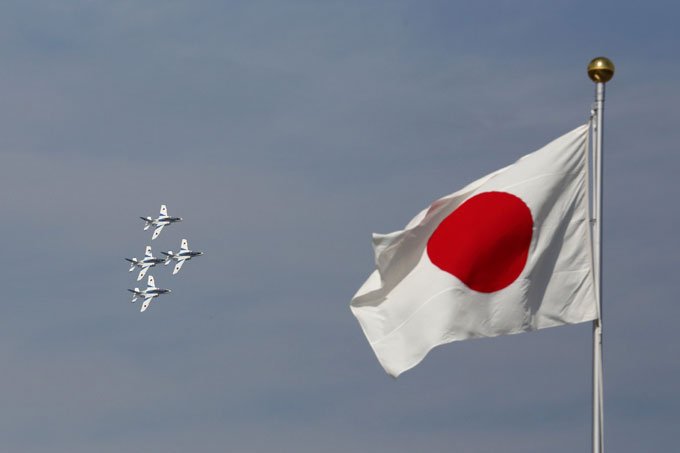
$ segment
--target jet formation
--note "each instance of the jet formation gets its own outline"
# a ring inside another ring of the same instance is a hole
[[[131,265],[129,272],[133,272],[136,268],[140,268],[136,281],[142,280],[149,269],[161,263],[168,265],[172,260],[176,262],[172,274],[176,275],[180,270],[186,261],[190,260],[194,257],[203,255],[203,252],[197,251],[193,251],[188,248],[188,239],[181,239],[180,249],[177,253],[172,251],[160,252],[166,257],[162,258],[153,256],[151,246],[146,245],[144,257],[138,260],[137,258],[125,258]],[[155,280],[153,276],[149,275],[147,281],[147,287],[143,289],[136,288],[127,290],[134,294],[131,303],[142,297],[143,301],[140,312],[144,312],[153,299],[163,294],[170,293],[170,289],[159,288],[155,286]],[[145,221],[144,230],[148,230],[152,226],[156,227],[152,235],[151,240],[155,240],[160,234],[164,227],[173,223],[182,221],[182,217],[172,217],[168,216],[166,204],[162,204],[160,210],[160,215],[155,219],[148,217],[139,217]]]

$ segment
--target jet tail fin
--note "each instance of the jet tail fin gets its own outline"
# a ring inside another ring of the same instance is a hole
[[[152,223],[153,219],[150,217],[140,217],[141,219],[145,221],[144,230],[148,230]]]

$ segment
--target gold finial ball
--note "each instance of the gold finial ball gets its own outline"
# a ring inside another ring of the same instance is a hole
[[[597,57],[592,60],[589,64],[587,69],[588,75],[593,82],[600,83],[605,83],[612,79],[615,71],[615,67],[612,61],[605,57]]]

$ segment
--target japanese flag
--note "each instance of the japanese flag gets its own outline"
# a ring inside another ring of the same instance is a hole
[[[458,340],[517,333],[597,319],[597,308],[594,287],[592,248],[589,224],[587,156],[588,126],[583,125],[513,164],[475,181],[459,191],[439,199],[416,216],[403,230],[384,235],[373,234],[376,269],[352,299],[351,309],[384,369],[395,377],[419,363],[433,347]]]

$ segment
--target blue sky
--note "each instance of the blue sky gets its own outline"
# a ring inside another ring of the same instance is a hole
[[[676,274],[679,266],[678,207],[680,64],[673,58],[680,41],[675,19],[679,11],[673,2],[489,1],[475,3],[434,1],[110,1],[5,1],[0,11],[0,184],[4,260],[2,264],[0,450],[30,452],[322,452],[501,451],[510,453],[588,451],[590,440],[590,325],[571,326],[516,336],[456,343],[435,350],[416,368],[394,381],[381,370],[347,305],[372,268],[371,233],[397,230],[431,201],[517,159],[587,120],[594,89],[584,70],[590,59],[604,53],[617,64],[617,75],[607,87],[605,151],[605,448],[617,452],[672,451],[680,415]],[[185,221],[169,228],[152,244],[155,252],[178,248],[181,237],[206,255],[187,264],[177,277],[166,268],[154,272],[158,285],[174,290],[141,316],[125,290],[136,283],[122,258],[140,255],[150,239],[137,216],[155,215],[161,202]]]

